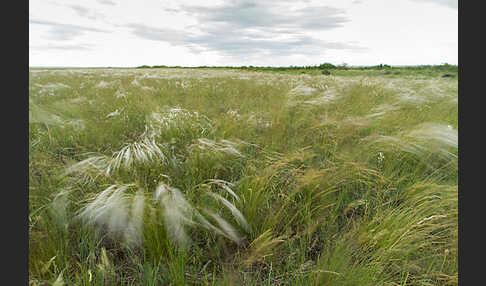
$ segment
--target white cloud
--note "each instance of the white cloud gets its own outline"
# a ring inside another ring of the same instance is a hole
[[[107,5],[116,5],[116,3],[112,1],[108,0],[98,0],[99,3]]]

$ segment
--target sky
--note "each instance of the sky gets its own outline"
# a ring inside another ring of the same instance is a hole
[[[29,66],[112,67],[132,67],[144,65],[193,66],[288,66],[318,65],[324,62],[354,66],[385,64],[397,65],[458,64],[458,0],[240,0],[219,0],[213,1],[191,0],[170,1],[166,0],[86,0],[82,1],[60,0],[29,0]]]

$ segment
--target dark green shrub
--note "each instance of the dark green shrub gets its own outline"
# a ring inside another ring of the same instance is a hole
[[[320,65],[319,64],[319,69],[327,70],[329,69],[333,69],[337,67],[330,63],[324,63]]]

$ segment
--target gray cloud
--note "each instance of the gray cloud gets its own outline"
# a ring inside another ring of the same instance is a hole
[[[232,31],[218,30],[214,30],[209,33],[203,35],[199,35],[186,38],[186,43],[190,43],[190,47],[195,46],[203,47],[207,50],[213,50],[218,51],[227,56],[239,56],[257,54],[270,56],[274,55],[277,56],[294,55],[298,54],[305,55],[321,54],[328,49],[343,49],[354,50],[363,49],[356,45],[344,43],[327,42],[306,35],[298,34],[289,34],[284,38],[277,38],[278,33],[267,32],[268,37],[266,37],[263,31],[250,33],[243,31],[239,34]]]
[[[183,13],[195,18],[198,23],[185,28],[198,31],[200,33],[165,28],[151,27],[140,24],[132,24],[126,25],[137,36],[149,40],[167,42],[175,46],[182,46],[190,48],[193,52],[214,51],[226,56],[238,58],[257,54],[269,56],[310,55],[319,55],[330,49],[359,51],[365,49],[353,43],[327,42],[305,34],[308,31],[321,31],[328,30],[343,26],[348,20],[344,15],[344,11],[332,7],[322,6],[317,6],[291,10],[286,8],[281,1],[269,1],[264,3],[247,1],[231,1],[222,5],[214,7],[190,6],[182,6],[178,9],[170,9],[170,12]]]
[[[213,23],[223,23],[229,26],[242,28],[261,27],[271,27],[280,26],[295,29],[328,29],[342,26],[348,19],[341,15],[345,12],[336,8],[325,6],[318,6],[292,10],[285,9],[281,4],[278,12],[279,6],[273,6],[271,2],[259,3],[248,1],[232,1],[225,5],[214,7],[190,6],[182,6],[182,10],[196,17],[202,23],[210,24]],[[278,4],[278,2],[273,2],[273,4]]]
[[[151,27],[141,24],[129,24],[125,26],[132,29],[133,34],[139,37],[150,40],[168,42],[174,45],[184,45],[189,37],[182,32],[177,30],[166,28],[159,28]]]
[[[421,2],[421,3],[425,2],[429,2],[434,3],[445,6],[455,9],[458,9],[458,0],[413,0],[411,1],[417,2]]]
[[[295,34],[285,39],[276,39],[272,37],[264,37],[258,33],[243,32],[237,35],[232,30],[227,31],[219,29],[210,30],[209,33],[201,34],[190,33],[172,29],[151,27],[140,24],[131,24],[126,26],[131,28],[133,33],[137,36],[148,40],[166,42],[175,46],[183,46],[189,48],[194,52],[198,53],[204,51],[218,51],[223,55],[236,57],[255,54],[281,56],[298,54],[305,55],[322,54],[326,50],[331,49],[364,50],[364,48],[352,43],[328,42],[324,41],[308,36]]]
[[[80,36],[88,32],[100,32],[105,33],[109,31],[100,29],[87,27],[83,26],[68,24],[63,24],[55,22],[43,20],[29,19],[29,24],[34,24],[45,25],[50,27],[48,38],[53,40],[64,41],[71,40],[78,36]]]

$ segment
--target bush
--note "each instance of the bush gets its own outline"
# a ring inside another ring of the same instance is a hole
[[[330,63],[324,63],[320,65],[319,64],[319,69],[323,69],[325,70],[329,69],[333,69],[337,67]]]

